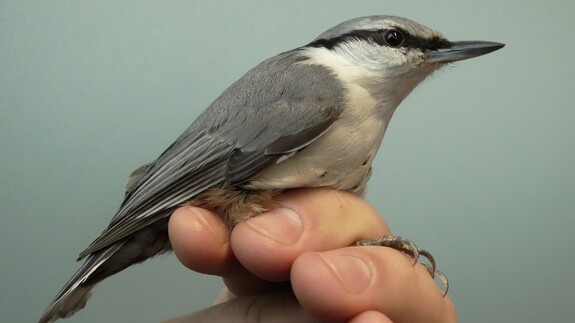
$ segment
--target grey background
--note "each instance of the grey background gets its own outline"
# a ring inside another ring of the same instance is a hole
[[[0,1],[0,249],[0,322],[35,322],[47,304],[76,268],[75,256],[103,229],[121,201],[124,180],[133,168],[156,157],[223,90],[255,64],[272,55],[305,44],[327,28],[351,17],[375,14],[394,14],[408,17],[441,31],[452,40],[477,39],[505,42],[507,46],[501,51],[447,68],[420,86],[398,109],[376,161],[368,198],[387,219],[396,233],[408,236],[432,252],[452,283],[451,294],[462,322],[570,322],[575,317],[573,236],[575,201],[575,71],[574,0],[534,1],[293,1],[289,2],[251,1]],[[111,278],[99,287],[86,308],[69,322],[95,322],[152,321],[208,306],[221,288],[219,279],[187,271],[171,256],[162,256]]]

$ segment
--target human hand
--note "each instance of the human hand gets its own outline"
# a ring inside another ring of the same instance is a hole
[[[347,247],[357,240],[391,234],[390,229],[374,208],[355,195],[329,189],[301,189],[283,193],[280,202],[282,208],[268,212],[237,225],[231,234],[218,216],[203,209],[182,207],[172,215],[169,226],[170,237],[174,251],[182,263],[190,269],[209,274],[222,276],[227,287],[214,306],[166,322],[228,321],[240,322],[294,322],[340,321],[359,322],[456,322],[455,308],[449,297],[444,297],[422,265],[412,265],[412,259],[393,249],[382,247]]]

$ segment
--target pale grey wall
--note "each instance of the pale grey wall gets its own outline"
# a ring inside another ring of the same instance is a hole
[[[123,181],[132,168],[155,157],[225,88],[262,59],[305,43],[327,28],[351,17],[372,14],[394,14],[408,17],[444,32],[450,39],[480,39],[504,42],[508,45],[497,53],[455,65],[424,83],[397,111],[377,160],[368,198],[385,215],[397,234],[405,235],[431,250],[451,280],[452,292],[462,322],[569,322],[574,318],[575,286],[572,235],[575,228],[575,81],[574,0],[534,1],[283,1],[0,1],[0,249],[0,322],[30,322],[36,320],[50,300],[75,269],[74,257],[104,228],[121,200]],[[208,306],[222,284],[217,279],[187,272],[172,256],[164,256],[111,278],[99,287],[87,307],[70,322],[102,322],[150,321]]]

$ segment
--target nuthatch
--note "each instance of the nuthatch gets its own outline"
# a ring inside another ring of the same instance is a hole
[[[78,260],[86,258],[85,262],[55,298],[39,321],[46,322],[69,316],[84,307],[93,285],[130,266],[171,249],[167,228],[169,217],[175,209],[186,203],[208,209],[220,215],[229,226],[276,207],[276,196],[286,189],[303,187],[329,187],[362,195],[371,173],[372,163],[395,109],[416,86],[433,72],[449,63],[486,54],[504,47],[499,43],[478,41],[450,42],[438,32],[404,18],[389,16],[369,16],[346,21],[328,30],[307,45],[282,53],[259,64],[226,90],[154,161],[135,170],[127,180],[125,198],[108,227],[79,256]],[[377,240],[379,244],[430,257],[428,253],[413,246],[407,239],[389,237]],[[371,244],[365,241],[357,244]]]

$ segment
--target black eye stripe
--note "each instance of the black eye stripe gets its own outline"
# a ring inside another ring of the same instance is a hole
[[[432,50],[436,50],[440,48],[446,48],[451,46],[449,41],[439,37],[434,37],[430,39],[418,37],[411,35],[405,31],[398,28],[393,29],[373,30],[363,30],[350,32],[331,39],[318,39],[308,44],[306,47],[324,47],[328,49],[332,49],[338,45],[353,39],[361,39],[373,42],[382,46],[389,46],[385,39],[386,32],[393,30],[399,31],[403,36],[403,42],[400,47]]]

